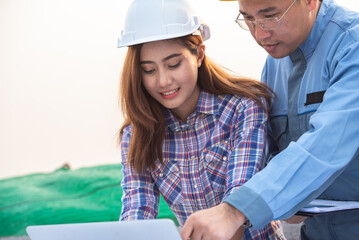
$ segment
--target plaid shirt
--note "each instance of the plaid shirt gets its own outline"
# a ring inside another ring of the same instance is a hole
[[[142,174],[132,173],[130,168],[126,163],[131,134],[131,125],[125,128],[121,144],[122,159],[124,177],[122,183],[123,190],[122,209],[120,220],[149,219],[156,218],[158,211],[160,193],[182,225],[191,214],[199,210],[209,208],[221,203],[223,199],[248,180],[264,166],[263,159],[265,139],[265,132],[267,116],[262,108],[247,98],[230,95],[214,95],[201,91],[195,111],[188,118],[186,123],[175,118],[169,110],[165,110],[165,117],[167,125],[163,145],[163,164],[157,163],[154,171]],[[253,229],[246,229],[244,239],[284,239],[279,222],[273,221],[264,228],[259,230]]]

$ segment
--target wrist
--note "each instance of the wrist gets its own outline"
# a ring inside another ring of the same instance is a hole
[[[245,224],[246,223],[252,225],[249,222],[249,221],[243,213],[230,204],[226,202],[225,202],[223,203],[222,203],[227,210],[227,212],[231,214],[231,218],[237,223],[238,223],[239,227]]]

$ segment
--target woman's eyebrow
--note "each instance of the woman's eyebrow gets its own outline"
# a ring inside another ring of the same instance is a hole
[[[161,61],[164,62],[172,58],[177,57],[183,55],[179,53],[174,53],[176,54],[172,54],[166,57]],[[154,63],[153,61],[140,61],[140,64],[149,64]]]
[[[149,64],[153,63],[153,61],[140,61],[140,64]]]
[[[183,54],[177,53],[173,54],[172,54],[164,58],[162,61],[163,62],[175,57],[181,56]]]

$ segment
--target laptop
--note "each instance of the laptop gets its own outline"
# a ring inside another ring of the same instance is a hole
[[[153,220],[145,220],[106,222],[82,223],[64,224],[48,225],[28,226],[26,230],[31,240],[142,240],[146,239],[151,240],[181,240],[181,239],[178,229],[172,220],[168,219],[155,219]]]

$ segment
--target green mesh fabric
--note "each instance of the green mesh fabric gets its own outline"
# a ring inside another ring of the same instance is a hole
[[[67,168],[61,168],[54,172],[50,173],[33,174],[19,177],[0,180],[0,237],[9,236],[22,236],[26,235],[26,226],[34,225],[93,222],[106,221],[118,221],[121,209],[122,188],[120,184],[122,179],[121,164],[105,165],[93,167],[71,170]],[[161,196],[158,218],[169,218],[178,223],[174,215]]]

